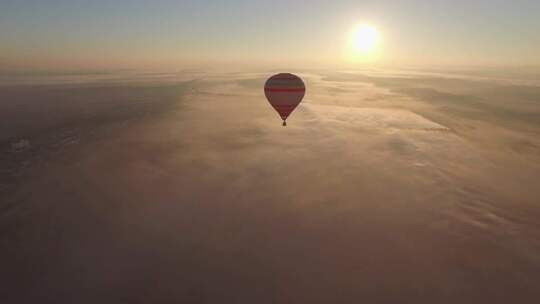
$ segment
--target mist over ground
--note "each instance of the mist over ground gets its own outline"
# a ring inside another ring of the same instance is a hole
[[[237,72],[103,73],[88,75],[12,75],[0,77],[0,302],[5,303],[383,303],[535,303],[540,296],[540,186],[540,86],[530,72],[373,70],[358,71],[292,70],[306,81],[307,94],[303,102],[290,117],[286,129],[263,95],[264,81],[278,71]]]

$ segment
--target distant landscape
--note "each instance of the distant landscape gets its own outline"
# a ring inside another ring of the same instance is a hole
[[[144,73],[132,71],[89,73],[2,73],[0,87],[0,302],[10,303],[362,303],[432,303],[532,303],[540,297],[540,186],[540,73],[534,69],[392,69],[372,68],[343,70],[290,70],[306,82],[306,97],[284,126],[263,95],[264,81],[278,70],[235,71],[201,70]]]

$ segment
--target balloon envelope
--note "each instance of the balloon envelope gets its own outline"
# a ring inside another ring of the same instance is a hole
[[[271,77],[267,80],[264,88],[266,97],[272,106],[279,114],[285,125],[285,121],[302,100],[305,94],[305,86],[303,81],[298,76],[288,73],[281,73]]]

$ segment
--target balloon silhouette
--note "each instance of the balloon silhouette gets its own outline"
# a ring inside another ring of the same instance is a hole
[[[288,73],[280,73],[269,78],[266,82],[264,89],[266,98],[267,98],[271,105],[279,114],[283,122],[283,126],[286,126],[286,120],[302,100],[305,94],[305,86],[303,81],[298,76]]]

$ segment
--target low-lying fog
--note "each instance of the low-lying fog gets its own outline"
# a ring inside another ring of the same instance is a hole
[[[290,118],[286,129],[264,97],[263,84],[273,72],[240,73],[190,71],[178,73],[78,75],[24,78],[4,76],[0,92],[0,299],[2,303],[457,303],[536,303],[540,297],[540,83],[531,78],[489,73],[459,73],[403,71],[294,71],[306,81],[307,96]]]

